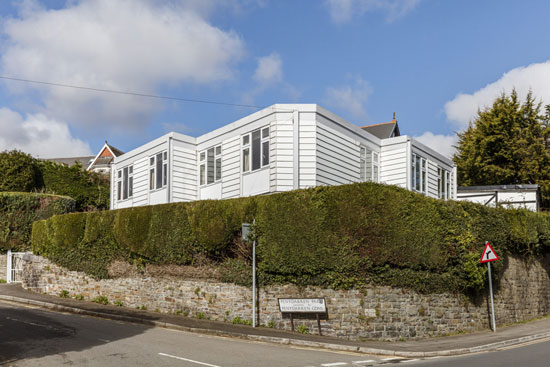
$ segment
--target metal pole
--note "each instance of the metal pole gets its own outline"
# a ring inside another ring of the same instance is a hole
[[[491,308],[492,328],[495,333],[496,331],[495,314],[494,309],[493,294],[492,283],[491,268],[491,264],[492,263],[488,262],[488,270],[489,284],[490,294]]]
[[[252,310],[252,326],[256,328],[256,241],[254,238],[253,245],[253,251],[252,258],[253,256],[252,263],[253,261],[252,268],[252,303],[253,301]],[[255,220],[254,218],[253,224],[255,224]]]

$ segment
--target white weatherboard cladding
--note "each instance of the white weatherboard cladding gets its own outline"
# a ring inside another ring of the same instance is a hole
[[[176,142],[174,142],[173,150],[171,175],[172,179],[171,187],[172,191],[172,197],[174,202],[189,201],[197,200],[197,165],[196,163],[197,155],[195,150],[189,149],[181,146]]]
[[[329,127],[322,123],[317,122],[316,130],[317,164],[316,181],[317,185],[338,185],[360,181],[360,146],[355,140]]]
[[[315,114],[308,114],[302,113],[300,115],[299,130],[299,177],[299,188],[307,188],[316,186],[316,145],[317,141],[316,134],[316,127]]]
[[[399,139],[394,143],[386,145],[382,145],[380,160],[380,181],[384,183],[399,186],[405,188],[407,187],[407,170],[408,166],[407,153],[407,143],[406,139]]]
[[[200,200],[217,199],[221,199],[222,197],[222,182],[216,182],[218,183],[211,184],[200,188]]]
[[[259,170],[244,174],[242,178],[242,196],[250,196],[268,193],[270,189],[270,170],[268,166]]]
[[[239,135],[226,140],[222,144],[222,185],[221,198],[234,198],[240,196],[240,175],[241,169],[240,165],[241,159],[241,136]]]
[[[495,199],[495,192],[498,192],[498,204],[506,208],[512,208],[527,209],[533,211],[537,211],[537,192],[535,191],[520,190],[502,191],[498,190],[490,191],[482,190],[484,191],[465,190],[458,193],[457,200],[462,201],[468,201],[478,203],[484,205],[495,207],[496,200]]]
[[[276,192],[288,191],[293,189],[293,179],[294,175],[293,170],[294,166],[293,161],[293,119],[280,121],[280,120],[275,121],[271,124],[270,139],[270,147],[271,151],[270,160],[270,192]],[[293,117],[289,114],[284,114],[288,117]]]
[[[148,204],[148,158],[143,158],[138,160],[134,163],[133,172],[133,206],[142,206]]]
[[[428,184],[427,192],[427,196],[435,198],[439,198],[438,185],[438,168],[437,163],[432,160],[433,159],[428,159],[427,163],[428,165],[427,169],[428,175],[428,179],[427,186]]]

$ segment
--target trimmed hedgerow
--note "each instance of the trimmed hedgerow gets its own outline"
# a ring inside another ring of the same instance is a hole
[[[341,288],[355,288],[370,284],[411,288],[421,292],[463,292],[484,288],[486,267],[477,264],[485,242],[490,240],[498,254],[514,254],[527,258],[548,252],[550,248],[550,216],[526,211],[489,208],[472,203],[435,200],[397,187],[370,183],[362,183],[332,187],[321,187],[265,196],[215,201],[211,200],[58,216],[35,224],[33,232],[33,250],[72,270],[79,270],[100,278],[108,277],[108,268],[113,260],[125,260],[137,264],[167,264],[188,265],[208,258],[219,265],[222,281],[250,285],[250,258],[242,256],[243,248],[240,244],[241,223],[255,220],[254,235],[257,242],[259,284],[286,283]],[[494,264],[497,272],[502,265]]]
[[[57,214],[68,213],[75,210],[75,201],[71,198],[52,195],[27,193],[0,192],[0,252],[4,252],[8,250],[21,251],[25,251],[30,249],[32,224],[35,220],[40,220],[45,219]]]

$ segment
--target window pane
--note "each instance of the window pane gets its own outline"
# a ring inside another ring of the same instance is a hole
[[[262,166],[270,165],[269,164],[269,141],[264,141],[262,144]]]
[[[132,197],[133,195],[133,177],[129,177],[129,197]]]
[[[200,185],[204,185],[205,183],[205,175],[206,173],[205,164],[201,164],[203,165],[200,165]]]
[[[261,132],[259,129],[258,131],[254,131],[252,134],[252,170],[260,169],[261,165]]]
[[[163,172],[162,171],[163,164],[162,163],[162,153],[158,153],[156,157],[156,188],[158,189],[162,187]]]
[[[378,172],[379,168],[378,165],[374,165],[373,168],[373,181],[375,182],[379,182],[378,175],[379,173]]]
[[[214,148],[210,148],[207,152],[207,183],[209,184],[214,182],[215,175],[214,174],[214,162],[215,154]]]
[[[249,171],[250,167],[250,159],[249,148],[245,148],[247,149],[243,149],[243,172],[245,172]]]
[[[379,163],[379,154],[375,152],[373,152],[373,159],[375,163]]]
[[[418,192],[419,191],[421,190],[420,184],[421,186],[420,177],[420,159],[417,157],[415,161],[415,179],[416,183],[415,188]]]
[[[262,138],[268,138],[269,136],[269,127],[267,128],[262,129]]]
[[[167,184],[167,175],[168,171],[167,167],[167,163],[166,162],[163,166],[163,186],[166,186]]]
[[[250,139],[249,141],[250,137],[248,133],[247,135],[244,135],[243,138],[243,145],[248,145],[250,141]]]
[[[118,178],[120,179],[122,175],[122,171],[120,169],[118,172]]]
[[[164,152],[164,156],[163,154],[164,160],[167,160],[167,152]]]
[[[203,151],[200,155],[200,161],[204,161],[205,159],[205,154]]]
[[[153,157],[151,157],[150,160],[150,165],[153,166],[154,164],[154,162],[155,158]]]
[[[133,166],[130,166],[129,169],[129,174],[133,174]]]
[[[128,197],[128,169],[126,166],[123,170],[123,199],[127,199]]]
[[[117,184],[117,200],[121,200],[121,186],[122,182],[120,181],[118,181]]]
[[[221,158],[217,158],[216,161],[216,165],[215,169],[216,173],[215,176],[215,180],[217,181],[221,179]]]
[[[422,192],[426,192],[426,172],[424,171],[422,171]]]
[[[149,176],[150,184],[150,190],[154,190],[155,188],[155,170],[154,168],[150,170],[150,178]]]
[[[221,146],[217,146],[219,147],[216,147],[216,155],[221,155]]]

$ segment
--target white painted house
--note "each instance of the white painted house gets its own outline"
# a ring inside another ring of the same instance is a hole
[[[396,185],[436,198],[456,199],[456,168],[451,160],[408,136],[398,136],[382,139],[315,104],[277,104],[247,116],[239,120],[196,138],[173,132],[115,158],[111,174],[111,209],[205,199],[223,199],[280,192],[323,185],[337,185],[363,181],[373,181]]]
[[[540,186],[536,184],[518,184],[514,185],[500,185],[478,186],[463,187],[459,186],[457,190],[457,200],[464,201],[469,201],[493,207],[499,207],[531,210],[536,212],[540,210],[541,202],[541,193]]]

